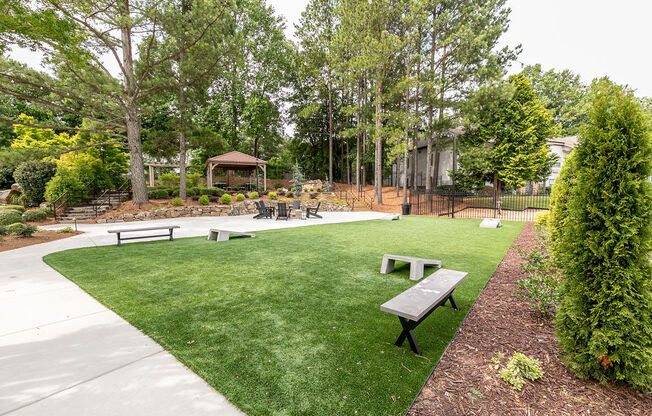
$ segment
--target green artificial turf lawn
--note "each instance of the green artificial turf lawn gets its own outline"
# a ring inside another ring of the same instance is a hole
[[[500,229],[479,229],[477,220],[457,220],[406,216],[400,221],[369,221],[256,232],[256,238],[241,238],[219,243],[201,238],[183,239],[78,249],[47,255],[46,262],[159,343],[249,415],[364,415],[398,415],[405,412],[479,293],[522,228],[523,223],[505,222]],[[380,311],[380,305],[416,283],[409,280],[409,268],[398,262],[396,272],[382,276],[379,271],[383,253],[400,254],[442,260],[444,268],[470,272],[468,277],[454,293],[461,311],[454,311],[448,304],[438,309],[414,331],[424,355],[420,357],[410,352],[407,340],[402,348],[392,345],[401,331],[397,317]]]

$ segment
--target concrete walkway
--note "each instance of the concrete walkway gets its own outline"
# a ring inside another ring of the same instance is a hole
[[[94,415],[243,415],[237,408],[157,344],[42,261],[43,255],[73,248],[115,244],[116,237],[107,233],[108,229],[172,224],[181,226],[174,238],[205,236],[211,227],[240,231],[254,231],[333,223],[358,221],[381,218],[386,214],[373,212],[325,212],[322,219],[279,221],[253,219],[251,215],[234,217],[195,217],[115,224],[79,224],[82,235],[0,253],[0,415]]]

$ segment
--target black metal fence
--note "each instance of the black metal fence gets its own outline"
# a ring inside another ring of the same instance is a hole
[[[411,214],[418,215],[429,215],[454,218],[471,218],[475,219],[488,218],[496,218],[509,221],[534,221],[536,214],[549,208],[549,194],[545,193],[534,194],[522,193],[497,192],[493,190],[467,191],[444,189],[429,191],[422,189],[410,190],[409,201],[411,205]]]

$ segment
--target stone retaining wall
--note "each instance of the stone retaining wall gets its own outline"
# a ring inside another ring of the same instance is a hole
[[[99,219],[95,222],[100,223],[114,223],[138,221],[182,217],[207,216],[231,216],[253,214],[257,214],[258,212],[252,200],[249,200],[228,205],[190,206],[163,208],[156,209],[149,211],[144,211],[137,214],[118,214]],[[336,204],[331,202],[322,201],[320,208],[320,212],[351,212],[351,207],[347,205]],[[305,211],[305,207],[315,207],[319,201],[301,201],[301,205],[302,211]],[[300,218],[301,211],[292,210],[291,218]],[[267,201],[267,205],[275,206],[275,202],[271,204]],[[288,202],[288,207],[292,206],[292,202]]]

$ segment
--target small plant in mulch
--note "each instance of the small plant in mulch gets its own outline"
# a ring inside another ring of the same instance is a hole
[[[69,226],[67,227],[66,227],[59,229],[58,229],[54,232],[58,234],[65,233],[72,233],[75,231]]]
[[[561,282],[561,273],[554,265],[552,260],[548,254],[544,245],[527,252],[521,249],[517,249],[525,261],[522,267],[528,277],[517,281],[518,289],[513,292],[516,296],[523,298],[528,301],[530,307],[543,313],[550,317],[554,316],[559,300],[559,290]]]
[[[541,362],[536,359],[527,357],[526,355],[515,351],[513,355],[503,367],[502,360],[505,354],[499,353],[491,359],[494,363],[494,369],[498,370],[499,376],[516,390],[520,391],[525,384],[526,380],[534,381],[543,377],[544,373],[541,367]]]
[[[35,225],[19,223],[15,223],[10,225],[6,228],[9,233],[16,236],[20,238],[27,238],[32,236],[38,229]]]
[[[174,199],[172,203],[173,205],[174,206],[179,207],[184,205],[184,203],[182,199],[177,197],[177,198]]]

